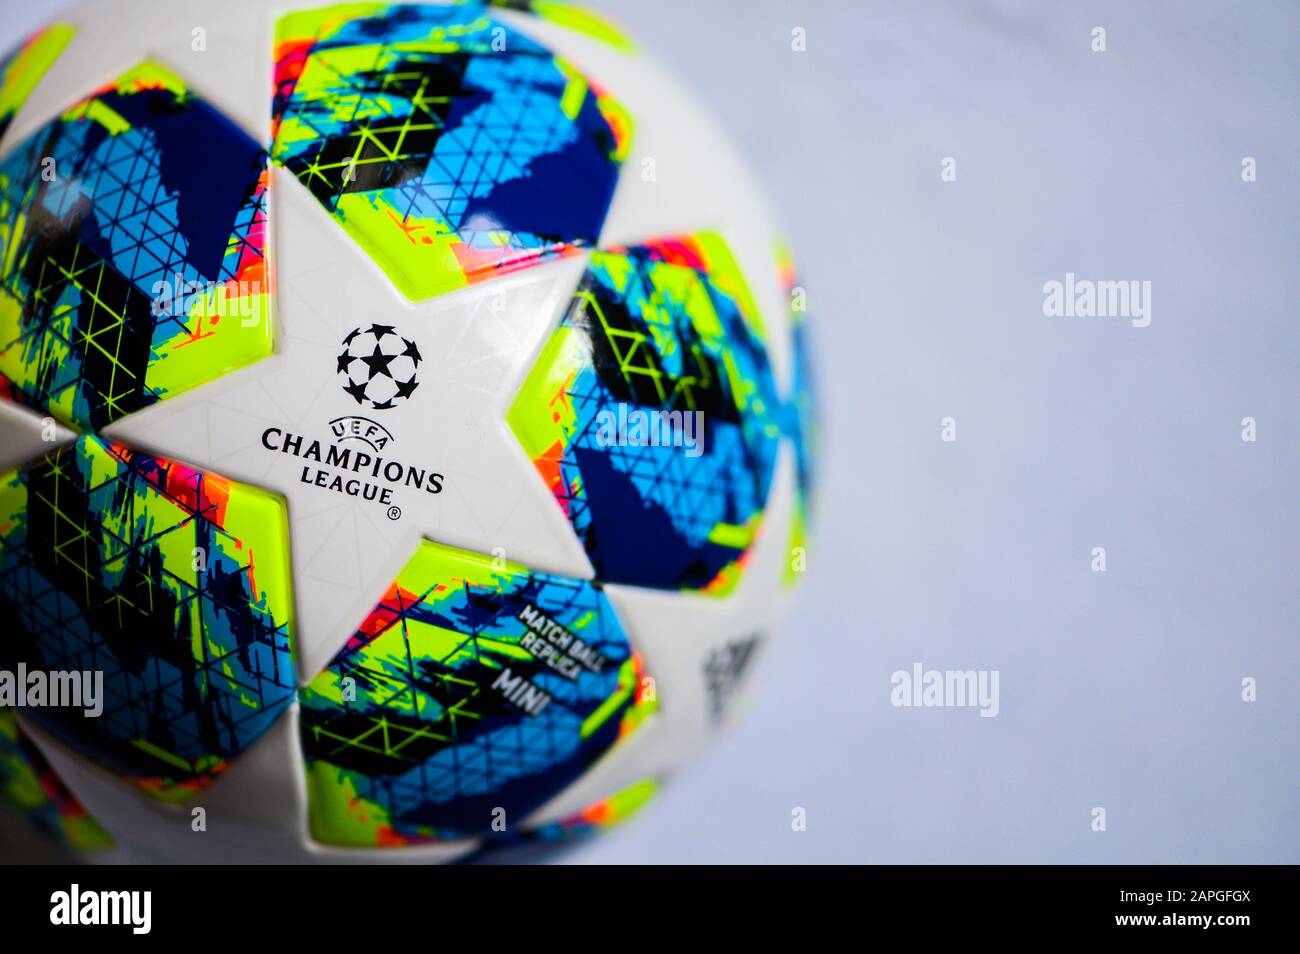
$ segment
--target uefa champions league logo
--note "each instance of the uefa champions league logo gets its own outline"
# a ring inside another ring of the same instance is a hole
[[[417,374],[422,357],[415,343],[397,334],[393,326],[373,324],[366,328],[356,328],[343,339],[344,350],[337,358],[337,374],[343,381],[343,389],[359,403],[375,410],[388,409],[411,395],[418,385]]]

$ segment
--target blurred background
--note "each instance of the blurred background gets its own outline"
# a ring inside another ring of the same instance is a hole
[[[760,663],[760,699],[707,757],[691,765],[636,821],[562,855],[567,862],[1232,863],[1300,861],[1300,585],[1300,379],[1296,250],[1300,6],[1287,2],[853,2],[838,0],[589,0],[692,85],[762,175],[796,256],[820,350],[824,427],[820,518],[798,607]],[[1070,272],[1087,279],[1151,281],[1151,322],[1045,318],[1043,285]],[[975,709],[894,708],[890,675],[913,668],[1000,671],[1000,714],[981,719]],[[0,46],[9,47],[68,4],[0,0]],[[1242,418],[1256,419],[1257,440],[1242,441]],[[1244,678],[1257,680],[1257,701],[1242,701]],[[1094,547],[1106,548],[1106,572],[1093,572]],[[1106,832],[1093,831],[1093,808],[1106,809]],[[942,419],[953,418],[957,440],[941,440]],[[793,809],[806,810],[806,831],[792,831]],[[1255,159],[1256,181],[1242,181],[1244,158]],[[1105,29],[1106,52],[1094,52],[1096,27]],[[806,50],[791,49],[794,29],[804,30]]]

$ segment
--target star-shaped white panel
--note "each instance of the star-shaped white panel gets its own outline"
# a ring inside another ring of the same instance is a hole
[[[303,682],[323,668],[382,596],[423,537],[552,572],[590,578],[591,566],[557,504],[505,423],[506,412],[544,340],[567,306],[585,263],[583,255],[539,265],[421,303],[409,303],[293,177],[279,172],[272,180],[276,353],[263,362],[129,416],[105,430],[114,439],[282,494],[288,503],[296,617],[294,650]],[[373,346],[374,327],[412,343],[419,356],[412,390],[383,407],[348,390],[370,374],[384,376],[381,357],[372,371],[360,358],[341,363],[350,336],[364,334]]]

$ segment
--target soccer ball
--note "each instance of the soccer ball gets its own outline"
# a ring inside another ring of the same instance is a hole
[[[0,65],[0,606],[0,791],[36,825],[99,858],[199,861],[453,861],[489,844],[566,837],[625,819],[745,705],[754,663],[804,569],[816,454],[803,295],[750,174],[696,103],[611,24],[560,2],[362,4],[98,0],[35,35]]]

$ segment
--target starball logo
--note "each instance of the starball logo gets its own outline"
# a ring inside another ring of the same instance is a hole
[[[393,326],[373,324],[366,328],[356,328],[343,339],[343,350],[337,359],[336,373],[341,380],[343,388],[357,403],[376,410],[388,409],[409,398],[418,386],[418,371],[422,358],[416,343],[398,334]]]

